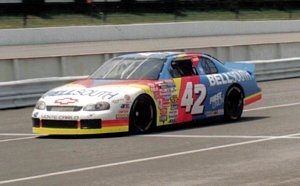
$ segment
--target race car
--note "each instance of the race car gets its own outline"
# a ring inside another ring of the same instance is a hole
[[[244,106],[260,100],[262,96],[261,91],[256,82],[254,72],[255,66],[250,64],[231,62],[222,62],[207,54],[195,53],[163,52],[161,53],[139,53],[122,55],[108,60],[86,79],[73,82],[49,91],[38,100],[32,114],[34,133],[61,135],[97,134],[123,132],[145,133],[158,126],[189,122],[193,120],[199,120],[210,117],[221,116],[230,121],[235,121],[241,118]]]

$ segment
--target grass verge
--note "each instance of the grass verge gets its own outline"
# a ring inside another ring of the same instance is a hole
[[[199,11],[188,11],[182,12],[180,16],[176,16],[170,13],[141,13],[137,14],[121,13],[113,13],[105,15],[101,14],[97,15],[75,14],[58,14],[38,16],[34,15],[28,15],[25,20],[22,15],[8,16],[0,16],[0,28],[21,28],[25,27],[29,28],[44,27],[69,26],[90,25],[99,25],[122,24],[147,23],[170,22],[198,21],[211,20],[282,20],[295,20],[300,19],[300,10],[294,10],[290,12],[277,10],[262,10],[258,11],[254,10],[243,10],[238,13],[236,13],[229,11],[216,10],[212,11],[207,11],[203,12]]]

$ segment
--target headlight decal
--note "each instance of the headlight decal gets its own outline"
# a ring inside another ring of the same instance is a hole
[[[110,108],[110,104],[107,102],[99,102],[95,104],[90,104],[86,105],[83,109],[85,111],[96,111],[109,110]]]
[[[35,106],[35,109],[40,110],[45,110],[46,109],[46,105],[44,101],[38,101]]]

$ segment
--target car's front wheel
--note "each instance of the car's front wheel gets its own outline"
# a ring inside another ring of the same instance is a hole
[[[236,121],[240,119],[243,112],[244,102],[244,96],[243,92],[241,88],[237,86],[234,86],[229,88],[226,94],[224,104],[224,116],[225,120],[230,121]]]
[[[135,100],[131,108],[129,120],[129,128],[130,132],[137,133],[144,133],[148,132],[154,127],[156,122],[155,113],[155,108],[153,103],[150,97],[146,95],[139,95]]]

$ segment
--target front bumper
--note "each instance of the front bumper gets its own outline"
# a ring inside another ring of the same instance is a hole
[[[129,132],[129,119],[122,119],[122,120],[111,117],[111,113],[101,113],[101,116],[97,113],[82,113],[75,115],[74,113],[70,113],[39,111],[34,111],[32,117],[32,121],[33,127],[32,129],[33,133],[43,134],[62,135],[73,135],[96,134],[114,133],[121,132]]]
[[[77,126],[79,127],[75,128],[68,126],[63,125],[65,121],[52,120],[56,123],[61,123],[61,126],[51,127],[47,126],[43,126],[43,120],[39,120],[39,126],[36,125],[37,119],[33,117],[33,127],[32,129],[33,133],[43,134],[62,135],[74,135],[95,134],[115,133],[120,132],[128,132],[129,130],[128,124],[128,120],[110,120],[112,121],[107,120],[102,122],[102,126],[97,128],[96,127],[92,128],[83,128],[81,124]]]

